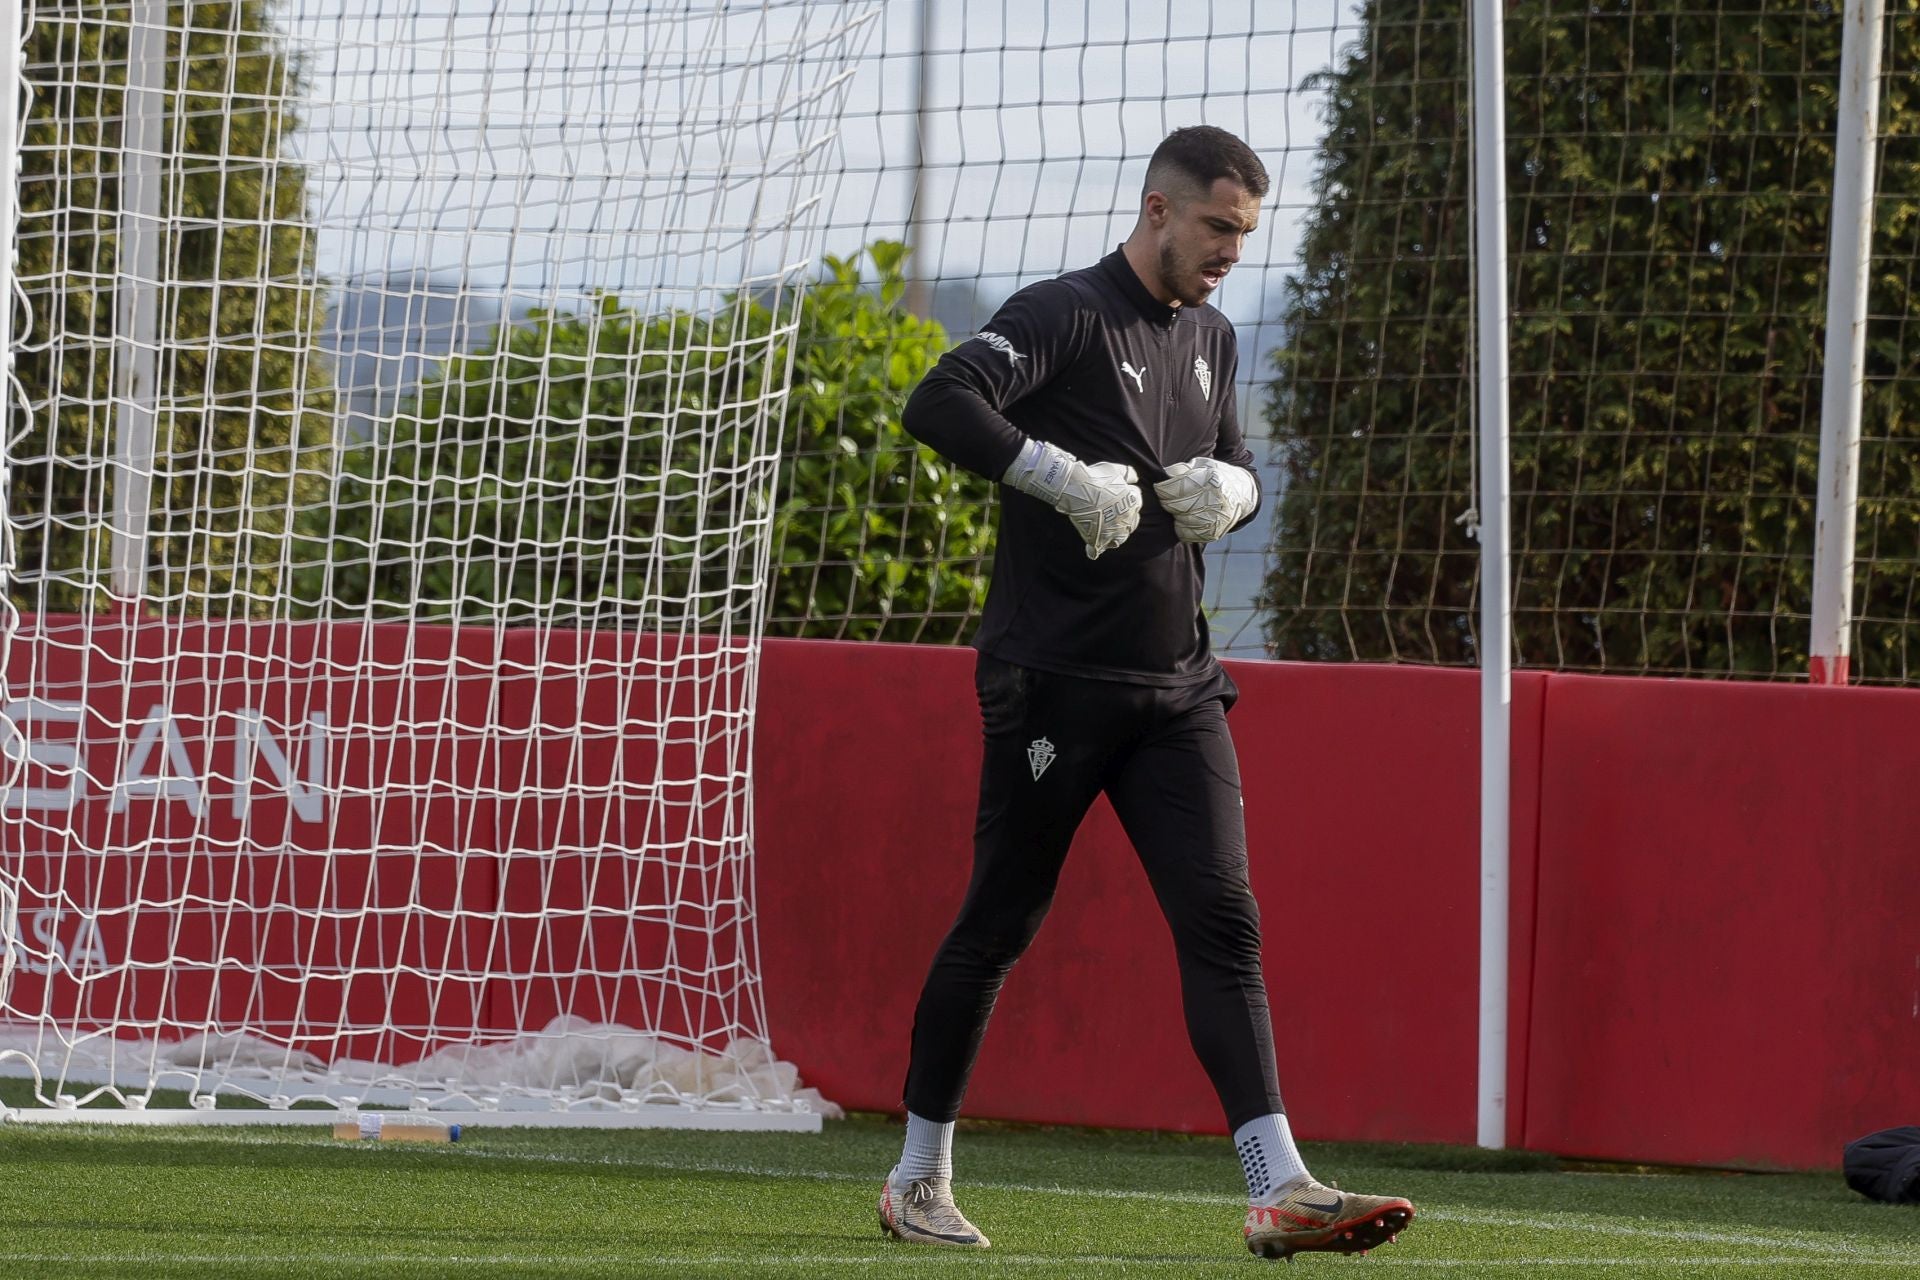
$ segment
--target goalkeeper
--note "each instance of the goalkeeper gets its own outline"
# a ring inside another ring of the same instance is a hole
[[[1269,1257],[1309,1250],[1357,1251],[1385,1241],[1414,1216],[1408,1201],[1332,1190],[1311,1179],[1293,1142],[1278,1088],[1256,905],[1250,890],[1238,768],[1225,717],[1238,692],[1213,655],[1202,607],[1204,547],[1252,519],[1261,500],[1235,407],[1236,339],[1230,323],[1207,303],[1256,226],[1269,179],[1258,157],[1233,134],[1203,125],[1172,132],[1150,158],[1138,221],[1126,242],[1094,266],[1018,291],[980,332],[948,353],[919,385],[904,411],[907,430],[949,458],[1005,485],[992,583],[978,632],[976,682],[985,739],[972,875],[960,913],[937,952],[916,1009],[904,1096],[909,1121],[902,1159],[886,1179],[879,1205],[883,1228],[903,1241],[985,1248],[989,1240],[962,1215],[952,1197],[951,1135],[980,1042],[1004,978],[1040,928],[1076,827],[1104,790],[1135,847],[1174,935],[1190,1040],[1219,1097],[1248,1181],[1247,1247]]]

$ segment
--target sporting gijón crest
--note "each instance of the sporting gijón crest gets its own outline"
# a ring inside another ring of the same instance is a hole
[[[1047,737],[1042,737],[1033,741],[1027,749],[1027,753],[1034,780],[1038,781],[1056,756],[1056,749]]]

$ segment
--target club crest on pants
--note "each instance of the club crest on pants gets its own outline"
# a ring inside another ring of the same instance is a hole
[[[1055,747],[1048,738],[1042,737],[1032,742],[1026,750],[1034,779],[1038,781],[1057,755]]]

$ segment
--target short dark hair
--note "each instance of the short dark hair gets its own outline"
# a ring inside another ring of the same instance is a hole
[[[1265,197],[1269,188],[1269,178],[1266,168],[1251,148],[1235,135],[1214,126],[1200,125],[1176,129],[1159,144],[1149,162],[1145,190],[1166,190],[1175,175],[1190,180],[1203,192],[1209,190],[1215,181],[1224,178],[1234,181],[1257,199]]]

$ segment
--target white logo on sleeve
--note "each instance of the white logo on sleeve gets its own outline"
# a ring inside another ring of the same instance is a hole
[[[1135,380],[1137,391],[1144,392],[1143,380],[1145,372],[1144,368],[1136,369],[1128,361],[1122,361],[1120,367],[1121,371]]]
[[[1025,354],[1017,352],[1009,340],[993,331],[980,331],[974,336],[978,339],[1007,356],[1010,364],[1016,367],[1020,361],[1026,358]]]
[[[1205,359],[1197,356],[1194,363],[1194,371],[1203,393],[1203,397],[1210,401],[1211,385],[1211,370]]]
[[[1057,756],[1056,749],[1049,739],[1043,736],[1031,743],[1027,749],[1027,753],[1034,780],[1038,780]]]

